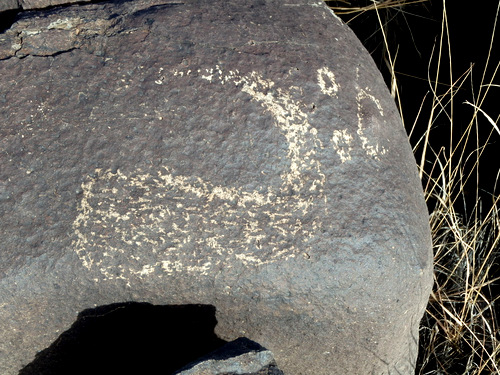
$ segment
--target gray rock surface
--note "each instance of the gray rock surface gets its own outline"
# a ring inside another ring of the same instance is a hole
[[[91,0],[0,0],[0,12],[8,10],[18,10],[25,9],[23,10],[33,9],[39,9],[54,6],[61,5],[65,5],[73,3],[83,3],[93,1]]]
[[[12,10],[19,9],[19,5],[18,0],[4,0],[0,1],[0,12],[8,10]]]
[[[272,353],[258,344],[246,338],[239,338],[229,343],[228,343],[212,353],[181,370],[175,373],[175,375],[240,375],[244,374],[249,375],[284,375],[277,367]]]
[[[432,282],[432,258],[427,212],[411,149],[394,104],[372,60],[351,31],[318,0],[191,1],[140,0],[127,2],[89,4],[25,13],[0,38],[0,239],[0,374],[15,374],[72,324],[80,311],[97,306],[127,301],[143,301],[155,304],[207,304],[217,307],[217,335],[228,342],[243,335],[273,351],[278,365],[286,374],[412,374],[417,353],[418,325],[426,305]]]

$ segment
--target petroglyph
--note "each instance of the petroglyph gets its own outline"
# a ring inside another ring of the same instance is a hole
[[[130,273],[141,277],[162,269],[164,273],[182,272],[206,274],[220,264],[220,260],[215,260],[214,253],[227,255],[227,263],[231,265],[231,258],[236,258],[244,264],[264,264],[279,259],[297,256],[309,248],[308,240],[319,225],[315,220],[290,220],[294,212],[307,212],[308,204],[301,196],[281,196],[268,188],[266,193],[216,186],[197,177],[173,176],[165,167],[154,175],[140,171],[133,175],[125,175],[118,170],[116,172],[97,170],[95,176],[83,184],[83,196],[80,206],[80,213],[74,223],[75,232],[78,238],[74,243],[76,251],[86,268],[97,267],[107,279],[127,277]],[[115,264],[118,257],[128,256],[134,267],[126,270]],[[151,259],[135,257],[134,251],[137,247],[150,248]],[[203,261],[197,261],[195,255],[203,251]],[[92,248],[92,252],[86,250]]]
[[[341,87],[337,83],[335,79],[335,74],[326,67],[317,70],[317,76],[318,84],[320,88],[322,93],[333,97],[337,97],[337,93]]]
[[[241,76],[238,70],[225,72],[218,65],[213,68],[171,72],[170,76],[161,68],[156,83],[161,86],[170,79],[181,79],[194,76],[214,84],[234,84],[271,114],[276,127],[286,142],[286,156],[289,161],[289,168],[281,172],[282,185],[274,187],[265,186],[250,192],[243,188],[219,186],[198,176],[174,176],[167,164],[157,170],[137,170],[133,173],[126,174],[119,170],[96,169],[95,174],[82,184],[83,195],[78,208],[79,213],[73,225],[76,238],[73,242],[74,249],[86,268],[99,270],[106,279],[127,279],[133,275],[143,278],[153,274],[159,276],[181,272],[206,275],[235,264],[256,266],[307,254],[312,246],[310,240],[324,223],[307,214],[314,207],[320,210],[325,199],[324,187],[326,178],[316,154],[327,147],[333,147],[342,163],[351,160],[354,140],[357,135],[367,155],[377,157],[385,152],[369,142],[364,133],[363,103],[367,100],[375,103],[382,117],[383,112],[378,101],[365,90],[360,90],[356,99],[359,120],[357,134],[349,134],[346,129],[334,130],[330,146],[319,139],[317,129],[310,124],[305,104],[298,102],[293,94],[301,91],[298,87],[283,88],[256,72]],[[330,69],[318,69],[317,83],[322,93],[335,100],[342,90]],[[149,249],[147,258],[136,255],[136,248]]]
[[[358,87],[358,93],[356,97],[357,108],[358,126],[357,133],[359,137],[362,142],[362,148],[366,151],[367,155],[372,157],[378,161],[380,156],[385,154],[387,150],[370,140],[368,136],[366,136],[364,131],[366,126],[367,120],[363,114],[363,101],[368,100],[375,104],[378,110],[381,118],[384,114],[383,109],[378,99],[368,92],[371,90],[367,87],[363,89]],[[371,115],[369,120],[373,123],[378,125],[379,123],[375,116]],[[359,79],[359,68],[357,68],[357,82]]]
[[[334,147],[337,151],[342,163],[347,162],[345,161],[351,160],[351,152],[353,148],[352,146],[353,136],[349,134],[346,128],[342,130],[334,130],[332,140]]]

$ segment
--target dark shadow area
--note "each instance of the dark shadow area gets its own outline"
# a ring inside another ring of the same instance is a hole
[[[217,323],[215,316],[216,308],[211,305],[152,305],[148,303],[128,302],[102,306],[82,311],[70,329],[61,334],[51,346],[37,354],[35,360],[21,370],[19,375],[98,374],[171,374],[195,360],[223,346],[227,342],[215,336],[214,329]]]
[[[17,15],[18,17],[19,10],[15,9],[17,10],[9,10],[1,12],[0,13],[0,34],[4,32],[11,27],[13,23],[17,20]]]
[[[378,13],[374,10],[364,12],[340,14],[341,18],[349,25],[370,53],[382,73],[387,85],[391,88],[392,78],[386,53],[385,41],[380,30],[383,23],[388,45],[394,58],[398,89],[401,95],[401,108],[408,134],[416,126],[410,141],[414,147],[428,127],[432,104],[431,88],[436,88],[437,95],[445,95],[450,89],[450,74],[455,85],[453,109],[448,101],[449,95],[441,104],[454,119],[452,130],[448,118],[439,105],[434,115],[429,145],[436,154],[448,147],[451,139],[457,145],[473,117],[474,108],[464,102],[473,100],[473,94],[477,96],[482,86],[483,95],[500,58],[500,49],[497,42],[494,43],[484,81],[483,76],[498,5],[497,1],[485,2],[479,7],[464,8],[462,2],[446,1],[447,25],[449,29],[449,48],[447,33],[443,40],[443,51],[439,79],[435,82],[438,64],[440,36],[442,27],[443,1],[429,0],[423,2],[409,2],[405,5],[384,7],[380,2]],[[471,133],[470,142],[465,146],[461,145],[455,156],[454,168],[459,161],[458,153],[464,149],[466,157],[470,155],[465,163],[467,171],[472,170],[473,175],[456,188],[461,198],[454,206],[455,211],[464,216],[470,217],[479,198],[484,214],[492,207],[492,194],[498,195],[497,176],[499,166],[498,149],[499,136],[494,130],[491,138],[492,126],[480,113],[477,117],[478,124]],[[498,101],[493,91],[481,103],[482,110],[495,120],[499,117]],[[440,169],[426,162],[426,173],[432,171],[432,178],[439,178]],[[477,157],[475,153],[479,146],[489,144],[482,152],[480,167],[474,167]],[[374,5],[370,0],[349,1],[360,7]],[[340,0],[325,1],[330,6],[341,7],[346,3]],[[436,199],[428,199],[429,211],[433,211],[436,205]],[[414,153],[419,164],[423,147],[419,147]],[[459,80],[473,65],[473,73],[464,80]],[[492,83],[499,85],[498,74]],[[451,53],[451,66],[448,56],[448,47]]]

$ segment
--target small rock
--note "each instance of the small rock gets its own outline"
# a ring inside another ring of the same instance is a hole
[[[284,373],[277,367],[272,353],[257,343],[247,338],[242,337],[230,342],[208,355],[196,361],[173,374],[178,375],[239,375],[243,374],[248,375],[281,375]]]

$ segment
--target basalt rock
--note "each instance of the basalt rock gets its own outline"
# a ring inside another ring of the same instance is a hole
[[[204,357],[197,360],[174,374],[175,375],[237,375],[241,374],[250,375],[283,375],[283,372],[277,367],[272,353],[258,344],[246,338],[238,338]]]
[[[245,336],[272,351],[278,365],[286,374],[412,374],[417,353],[418,325],[428,299],[432,277],[431,245],[426,209],[413,155],[395,106],[374,63],[353,33],[318,0],[193,1],[140,0],[80,5],[24,13],[0,38],[0,239],[0,374],[15,374],[72,325],[81,311],[98,306],[135,300],[160,305],[198,304],[213,305],[217,310],[217,335],[226,342]]]
[[[92,1],[93,0],[2,0],[0,3],[0,12],[8,10],[37,9],[61,5],[65,5],[73,3],[80,3]]]

